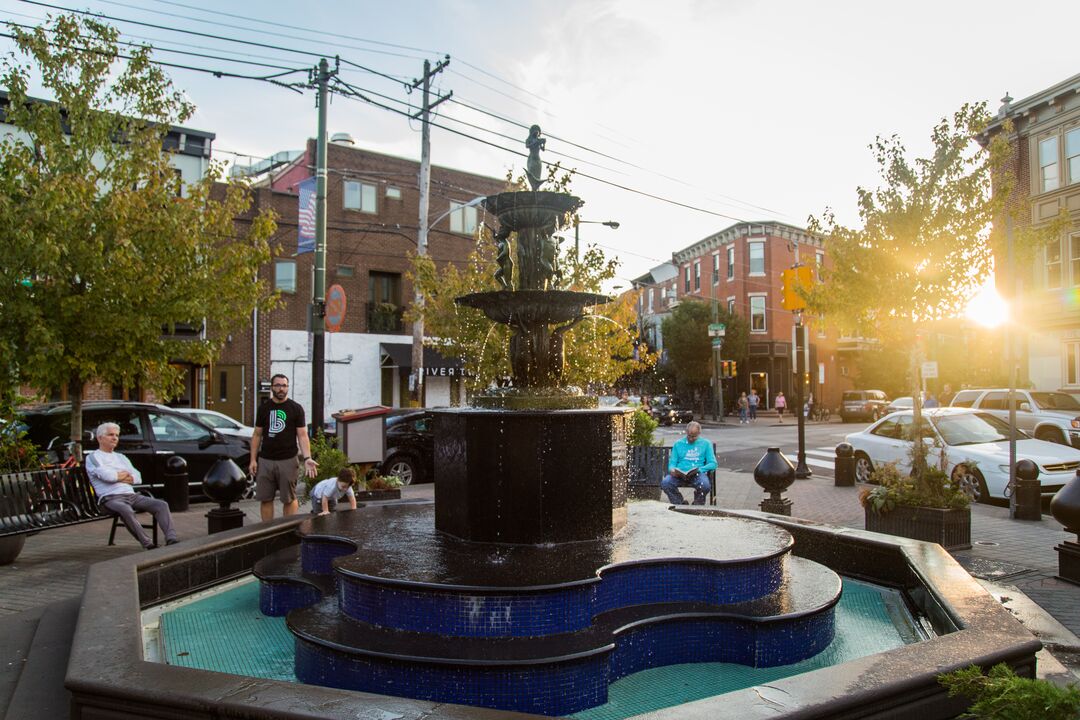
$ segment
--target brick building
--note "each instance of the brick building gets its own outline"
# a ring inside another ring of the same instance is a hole
[[[412,326],[402,322],[402,310],[413,301],[413,287],[406,276],[417,246],[419,206],[419,162],[356,148],[348,136],[336,135],[328,148],[326,285],[342,287],[348,305],[339,331],[325,334],[325,416],[342,409],[377,405],[400,406],[408,394],[407,378],[411,368]],[[275,259],[260,271],[260,277],[281,292],[282,304],[267,312],[255,314],[250,327],[227,336],[224,350],[217,364],[205,372],[205,383],[193,401],[250,423],[258,402],[268,395],[270,375],[280,372],[291,378],[291,396],[311,411],[311,369],[308,314],[312,295],[314,253],[297,254],[298,184],[314,174],[316,143],[311,139],[304,150],[282,166],[266,171],[256,183],[253,212],[269,207],[278,215]],[[429,214],[433,222],[428,237],[428,254],[440,265],[464,262],[476,243],[476,228],[483,219],[483,210],[466,204],[477,197],[505,190],[504,180],[432,166]],[[461,364],[425,348],[425,406],[452,405],[464,399]]]
[[[1016,102],[1006,96],[983,141],[1002,131],[1006,119],[1012,121],[1010,168],[1016,183],[1007,203],[1018,219],[1017,232],[1025,227],[1046,228],[1064,213],[1066,227],[1037,252],[1033,264],[1010,266],[1006,257],[995,257],[998,290],[1004,297],[1011,295],[1014,282],[1017,294],[1011,316],[1025,319],[1014,326],[1020,348],[1021,380],[1026,377],[1036,389],[1080,392],[1080,74]],[[997,221],[999,232],[1004,221]]]
[[[672,261],[677,270],[675,286],[678,299],[695,299],[716,303],[749,321],[748,360],[739,367],[737,377],[724,382],[725,404],[736,394],[755,388],[770,408],[779,390],[790,399],[794,397],[792,366],[793,313],[781,307],[780,272],[798,263],[820,267],[826,260],[822,241],[800,228],[773,221],[761,222],[739,222],[672,254]],[[836,332],[806,317],[810,347],[810,389],[818,403],[825,402],[828,407],[837,407],[842,391],[850,388],[844,364],[837,352]]]

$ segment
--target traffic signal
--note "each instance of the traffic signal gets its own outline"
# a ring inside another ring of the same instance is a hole
[[[734,378],[737,374],[737,365],[736,361],[730,361],[730,377]]]

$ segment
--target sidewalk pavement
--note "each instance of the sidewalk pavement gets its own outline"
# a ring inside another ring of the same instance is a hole
[[[1054,547],[1062,541],[1075,538],[1049,515],[1038,521],[1009,520],[1007,508],[978,505],[972,508],[972,549],[953,552],[955,558],[984,584],[1069,666],[1076,667],[1080,658],[1080,586],[1056,579],[1057,557]],[[41,532],[26,539],[26,546],[15,563],[0,567],[0,615],[14,614],[81,595],[88,567],[93,563],[143,551],[126,531],[118,530],[115,547],[106,545],[111,522],[101,521]],[[862,529],[863,511],[858,500],[861,487],[835,487],[830,478],[818,477],[795,481],[786,494],[793,502],[793,515],[813,521]],[[721,470],[717,472],[717,508],[757,509],[765,494],[750,474]],[[214,504],[199,504],[173,516],[180,540],[203,536],[207,533],[206,514]],[[432,498],[435,492],[433,484],[404,487],[403,498]],[[238,506],[245,512],[245,526],[259,522],[259,503],[243,500]]]

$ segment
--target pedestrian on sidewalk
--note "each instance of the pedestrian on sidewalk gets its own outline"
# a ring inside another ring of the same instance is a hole
[[[142,482],[141,475],[126,456],[114,450],[119,443],[120,429],[116,423],[106,422],[98,426],[95,433],[100,448],[87,455],[84,461],[85,469],[97,495],[99,505],[110,514],[119,516],[127,529],[147,551],[158,547],[146,533],[134,513],[145,511],[151,513],[164,534],[167,546],[178,542],[168,505],[165,501],[136,493],[132,486]]]
[[[686,428],[686,436],[675,442],[672,448],[667,474],[661,482],[661,487],[672,504],[679,505],[686,504],[679,490],[680,486],[690,485],[694,487],[694,505],[704,505],[705,499],[711,488],[708,472],[717,469],[717,464],[711,442],[700,437],[701,427],[697,421],[691,421]]]
[[[757,412],[760,402],[760,396],[757,394],[756,389],[752,388],[749,395],[748,400],[749,418],[750,422],[756,422],[757,416]]]
[[[742,392],[738,400],[738,407],[740,420],[740,424],[748,424],[748,415],[749,403],[746,392]]]
[[[787,406],[787,402],[782,391],[779,391],[776,396],[774,402],[774,406],[778,413],[779,419],[779,423],[783,424],[783,418],[784,412]]]
[[[271,379],[271,397],[260,406],[257,412],[255,429],[251,439],[249,471],[256,479],[256,499],[260,501],[260,515],[264,522],[274,518],[274,495],[279,495],[285,517],[298,512],[296,489],[301,464],[306,475],[311,478],[316,477],[318,464],[312,459],[303,406],[288,398],[289,380],[284,374],[275,374]],[[302,460],[298,464],[298,448]]]

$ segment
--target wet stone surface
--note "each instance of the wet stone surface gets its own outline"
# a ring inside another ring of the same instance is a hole
[[[300,534],[339,538],[356,544],[358,552],[335,562],[339,572],[383,579],[392,583],[492,589],[533,588],[595,581],[598,570],[612,564],[672,559],[683,561],[698,559],[709,564],[743,563],[777,557],[788,552],[794,542],[787,531],[767,523],[732,517],[698,517],[674,511],[659,503],[630,503],[627,526],[612,539],[541,545],[515,545],[463,542],[434,530],[434,504],[385,505],[314,518],[301,525]]]

